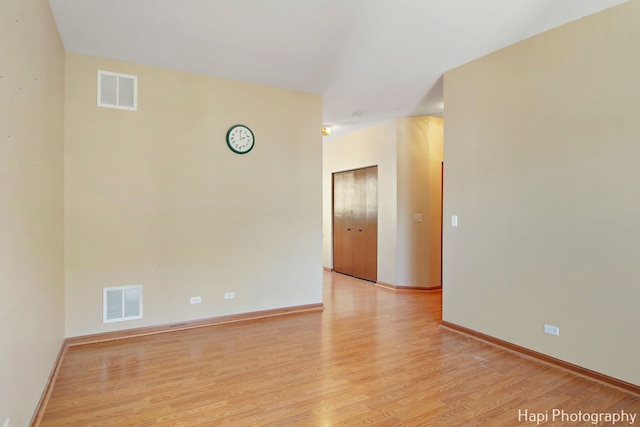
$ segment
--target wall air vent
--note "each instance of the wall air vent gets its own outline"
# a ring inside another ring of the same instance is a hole
[[[98,70],[97,95],[97,106],[104,107],[121,109],[135,111],[137,110],[137,76],[115,73],[106,71]]]
[[[142,285],[134,285],[130,286],[126,286],[103,288],[103,323],[108,323],[128,320],[141,319],[143,316],[143,302]]]

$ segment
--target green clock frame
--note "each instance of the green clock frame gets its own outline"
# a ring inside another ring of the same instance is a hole
[[[241,124],[235,124],[228,129],[226,136],[226,142],[229,148],[236,154],[247,154],[255,147],[255,137],[252,131],[248,126]]]

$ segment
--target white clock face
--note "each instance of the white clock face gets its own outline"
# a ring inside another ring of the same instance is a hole
[[[252,131],[247,127],[243,125],[233,125],[227,133],[227,143],[230,149],[236,153],[240,154],[244,154],[249,152],[253,148],[255,140]]]

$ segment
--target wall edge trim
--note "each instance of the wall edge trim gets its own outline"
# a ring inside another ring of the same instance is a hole
[[[521,356],[567,371],[576,375],[620,390],[636,396],[640,396],[640,386],[588,369],[524,347],[494,337],[444,320],[438,325],[442,328],[466,335],[470,337],[502,348],[519,354]]]
[[[36,407],[29,425],[33,427],[35,426],[39,426],[43,416],[50,397],[52,393],[58,375],[61,368],[62,362],[67,351],[68,347],[65,339],[62,343],[56,359],[40,399]]]
[[[79,336],[67,338],[65,341],[69,347],[117,340],[150,335],[197,328],[217,325],[255,320],[272,317],[318,311],[324,310],[324,305],[321,303],[310,304],[258,311],[206,318],[202,319],[183,322],[179,322],[155,326],[150,326]]]
[[[410,286],[399,286],[379,281],[374,283],[376,286],[395,291],[439,291],[442,289],[441,286],[422,287]]]

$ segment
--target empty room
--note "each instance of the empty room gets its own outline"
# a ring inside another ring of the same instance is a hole
[[[640,235],[638,194],[640,147],[640,2],[617,0],[492,0],[485,2],[388,0],[136,0],[3,0],[0,5],[0,338],[0,427],[49,426],[393,426],[640,425]]]

